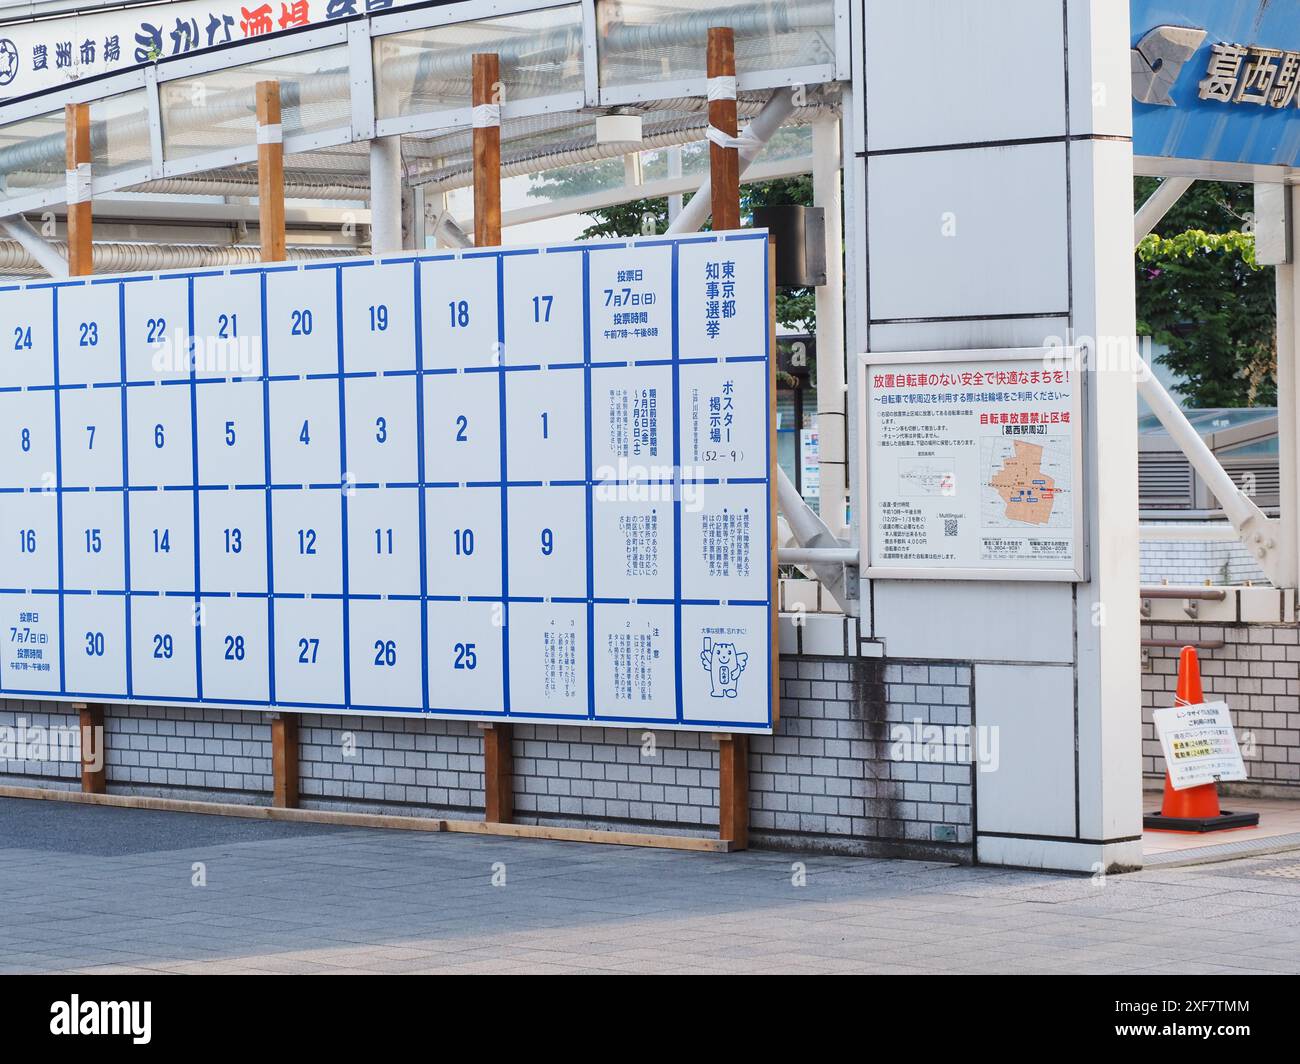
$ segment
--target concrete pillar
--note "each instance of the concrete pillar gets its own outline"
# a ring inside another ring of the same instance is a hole
[[[856,149],[851,187],[861,234],[849,234],[850,341],[860,352],[934,352],[1043,347],[1054,338],[1114,354],[1133,350],[1134,324],[1130,41],[1127,5],[1100,0],[972,0],[958,5],[946,0],[864,0],[865,101],[857,116],[866,133],[845,138]],[[885,660],[953,662],[974,669],[973,723],[998,745],[996,769],[974,772],[976,856],[980,862],[1086,871],[1140,863],[1141,808],[1136,396],[1133,372],[1125,364],[1094,367],[1084,376],[1084,476],[1086,580],[1080,583],[890,579],[863,582],[863,633],[882,643]],[[915,54],[904,41],[925,41],[927,78],[912,77]],[[855,522],[862,521],[868,501],[854,505]],[[854,437],[866,435],[859,411]]]

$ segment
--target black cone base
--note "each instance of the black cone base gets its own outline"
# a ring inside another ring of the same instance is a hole
[[[1185,832],[1204,833],[1238,828],[1258,826],[1260,814],[1251,812],[1241,812],[1221,811],[1218,817],[1206,818],[1182,818],[1165,816],[1158,812],[1145,815],[1143,819],[1144,829]]]

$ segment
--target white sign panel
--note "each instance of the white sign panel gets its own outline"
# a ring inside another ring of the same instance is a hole
[[[1049,349],[950,353],[873,354],[861,356],[861,400],[867,423],[862,442],[869,498],[869,577],[1078,580],[1084,576],[1080,381],[1071,350]]]
[[[306,26],[320,26],[344,18],[386,12],[416,0],[179,0],[112,11],[86,13],[0,26],[0,99],[11,98],[65,85],[81,78],[120,71],[141,64]]]
[[[682,728],[771,730],[774,698],[769,308],[766,233],[753,231],[677,240],[661,239],[28,284],[0,289],[0,564],[0,697],[153,702]]]
[[[1224,701],[1190,706],[1181,705],[1154,710],[1153,718],[1164,754],[1172,786],[1176,790],[1225,781],[1243,781],[1248,778],[1227,705]]]

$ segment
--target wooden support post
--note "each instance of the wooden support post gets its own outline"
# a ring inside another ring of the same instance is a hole
[[[271,720],[273,791],[273,806],[277,808],[297,808],[299,800],[299,720],[296,715],[281,713]]]
[[[747,849],[749,832],[748,735],[717,735],[719,746],[719,838],[735,849]],[[735,138],[738,133],[735,81],[736,73],[734,35],[732,28],[715,27],[708,29],[707,60],[709,125],[720,133]],[[739,172],[739,150],[710,141],[710,162],[712,230],[717,231],[738,229],[740,225]]]
[[[70,276],[86,276],[93,272],[92,209],[90,194],[91,172],[91,153],[89,104],[65,105],[65,155],[67,198],[67,230],[68,270]],[[106,770],[105,711],[103,705],[75,704],[79,718],[81,761],[81,786],[84,793],[103,794],[106,789]]]
[[[285,260],[285,217],[283,139],[281,121],[280,87],[277,80],[257,82],[255,89],[258,151],[258,175],[259,221],[262,262],[277,262]]]
[[[105,706],[93,704],[75,704],[79,717],[81,768],[81,789],[86,794],[106,794],[106,774],[107,748],[105,726]]]
[[[70,276],[86,276],[93,272],[92,213],[90,194],[91,168],[90,116],[88,103],[65,105],[66,166],[68,195],[67,214],[68,267]]]
[[[481,728],[484,747],[485,812],[485,822],[504,824],[513,821],[513,787],[512,726],[505,724],[483,724]]]
[[[259,81],[255,86],[258,156],[258,193],[261,258],[263,262],[279,262],[285,259],[284,169],[280,90],[278,80]],[[297,808],[299,801],[299,719],[293,715],[281,713],[271,718],[272,803],[275,808]]]
[[[501,241],[500,110],[502,98],[499,56],[495,53],[477,53],[472,56],[472,139],[475,246],[480,247],[500,246]],[[483,724],[481,728],[484,758],[485,822],[505,824],[513,820],[513,784],[512,727],[508,724]]]
[[[472,58],[472,96],[474,204],[475,245],[479,247],[499,246],[501,242],[500,123],[501,88],[499,56],[495,53],[475,53]]]
[[[732,28],[714,27],[708,30],[707,59],[707,74],[709,81],[708,117],[710,126],[732,138],[738,135],[735,81],[736,73],[734,35]],[[710,142],[712,230],[717,231],[738,229],[740,225],[740,203],[739,198],[740,174],[738,150]]]
[[[719,766],[719,839],[730,843],[732,849],[747,849],[749,830],[748,735],[722,735],[718,738],[720,755]]]

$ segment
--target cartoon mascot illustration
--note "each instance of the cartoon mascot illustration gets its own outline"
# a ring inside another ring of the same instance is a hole
[[[748,654],[737,651],[734,642],[714,642],[710,636],[704,636],[701,664],[711,677],[711,698],[737,698],[739,678],[746,667]]]

